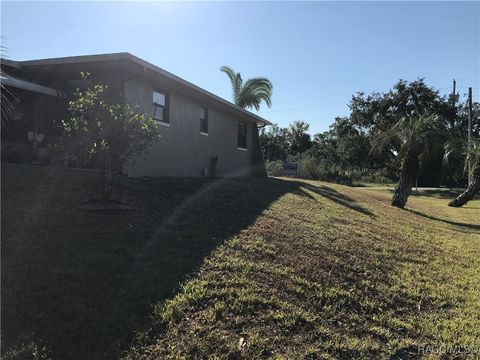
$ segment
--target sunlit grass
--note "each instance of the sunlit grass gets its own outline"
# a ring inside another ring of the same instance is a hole
[[[156,324],[151,333],[152,337],[129,354],[133,358],[144,355],[166,358],[197,357],[296,358],[387,358],[395,355],[402,359],[410,354],[418,355],[422,346],[458,346],[464,349],[472,349],[480,344],[480,217],[480,201],[471,202],[465,209],[448,208],[447,197],[419,193],[410,198],[407,211],[389,207],[389,191],[366,188],[350,188],[338,185],[307,181],[299,184],[298,191],[283,195],[249,227],[217,249],[206,261],[195,278],[186,283],[178,295],[157,307],[153,319]],[[431,358],[441,358],[439,353],[427,355]]]
[[[450,193],[422,192],[411,194],[406,211],[390,207],[391,188],[356,188],[326,183],[288,179],[226,179],[210,181],[197,179],[165,179],[118,182],[117,195],[134,206],[132,212],[103,214],[84,212],[78,205],[98,191],[99,178],[89,172],[2,164],[2,358],[15,359],[51,357],[55,359],[138,358],[178,359],[229,358],[337,359],[406,358],[417,355],[422,346],[458,346],[464,349],[478,349],[480,334],[480,202],[476,200],[461,209],[447,207]]]

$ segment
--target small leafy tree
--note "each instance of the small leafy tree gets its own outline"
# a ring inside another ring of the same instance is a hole
[[[395,126],[401,118],[416,116],[426,116],[434,114],[442,118],[446,124],[455,119],[455,111],[450,102],[445,96],[441,96],[439,91],[425,83],[424,78],[411,81],[399,80],[389,92],[365,94],[361,92],[353,95],[349,105],[351,112],[348,122],[364,133],[372,145],[378,136]],[[398,170],[398,159],[396,155],[400,150],[400,141],[395,141],[382,151],[375,153],[374,168],[386,168],[390,174]],[[422,173],[422,181],[436,187],[443,170],[441,165],[442,151],[438,151],[430,157],[428,164],[429,170]],[[445,138],[437,139],[439,144],[445,142]]]
[[[64,140],[69,142],[69,147],[74,149],[76,154],[85,154],[94,161],[97,166],[103,169],[103,182],[102,201],[110,200],[113,184],[113,175],[119,173],[128,160],[133,161],[133,158],[144,155],[149,144],[160,136],[156,122],[150,115],[141,113],[139,109],[121,100],[115,101],[106,97],[105,92],[107,85],[95,85],[86,89],[77,89],[68,107],[71,116],[62,122],[65,138]],[[83,78],[87,78],[88,74],[81,73]]]

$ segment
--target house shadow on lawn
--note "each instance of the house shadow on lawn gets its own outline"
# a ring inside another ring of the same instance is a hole
[[[420,188],[419,191],[415,191],[415,189],[413,189],[411,195],[414,196],[421,196],[439,198],[454,198],[461,194],[463,190],[459,189],[442,188],[434,189],[424,189]]]
[[[336,203],[347,208],[358,212],[368,216],[375,217],[374,213],[358,204],[355,200],[348,196],[339,192],[333,188],[323,185],[313,185],[305,183],[299,182],[294,182],[298,187],[300,192],[302,191],[309,196],[302,188],[307,189]]]
[[[409,196],[416,197],[428,197],[437,198],[452,199],[456,197],[462,193],[465,189],[451,188],[419,188],[417,191],[414,187]],[[394,189],[387,189],[392,194],[394,193]],[[478,196],[475,198],[480,198]]]
[[[408,211],[415,214],[431,220],[438,221],[448,224],[456,226],[460,228],[462,228],[480,231],[480,225],[466,223],[458,222],[429,215],[419,211],[417,211],[413,209],[405,209]]]
[[[294,191],[305,184],[277,179],[225,179],[211,180],[195,179],[121,180],[117,185],[117,196],[133,205],[135,211],[114,213],[91,213],[80,209],[78,205],[97,192],[100,182],[97,174],[69,169],[47,168],[22,165],[11,166],[2,164],[2,354],[9,358],[26,358],[32,349],[46,347],[45,353],[55,359],[106,359],[117,358],[128,348],[136,331],[142,331],[148,324],[153,305],[171,297],[182,282],[196,270],[210,253],[226,240],[252,224],[261,213],[286,192]],[[336,201],[347,201],[335,195]]]

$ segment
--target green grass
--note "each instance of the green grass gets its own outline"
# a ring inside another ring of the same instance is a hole
[[[480,346],[480,203],[477,199],[461,209],[448,208],[446,195],[421,193],[412,196],[405,211],[390,207],[390,192],[371,188],[355,188],[319,182],[282,179],[241,179],[209,182],[198,180],[121,181],[118,187],[118,195],[136,206],[130,213],[94,214],[78,210],[78,204],[93,194],[98,180],[87,173],[72,173],[49,169],[8,166],[2,174],[2,352],[12,357],[34,352],[55,358],[217,358],[336,359],[404,358],[418,356],[418,345],[452,345],[470,349]],[[425,358],[440,358],[441,354],[430,354]]]

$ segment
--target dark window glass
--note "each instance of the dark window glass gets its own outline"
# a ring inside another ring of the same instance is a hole
[[[208,109],[205,107],[200,107],[200,132],[208,134]]]
[[[167,100],[166,95],[160,92],[154,90],[153,95],[153,118],[158,121],[167,123],[169,122],[166,111],[167,105]]]
[[[238,125],[238,137],[237,146],[240,148],[246,149],[247,147],[247,124],[245,123],[240,122]]]

